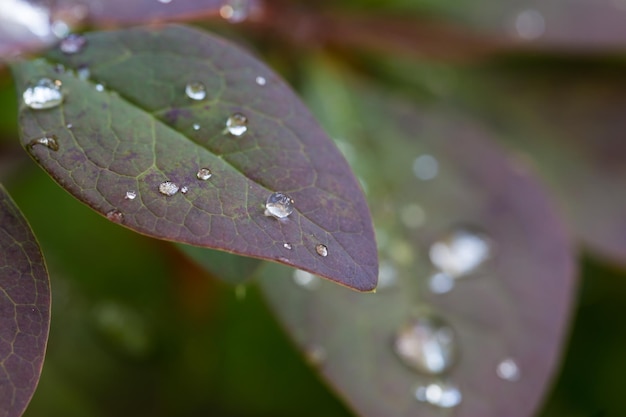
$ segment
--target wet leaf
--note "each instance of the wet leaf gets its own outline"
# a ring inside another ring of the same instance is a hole
[[[267,67],[236,46],[207,34],[177,25],[156,29],[136,29],[87,35],[87,45],[80,53],[69,55],[53,50],[47,58],[13,66],[19,91],[24,91],[30,82],[46,77],[62,81],[63,104],[46,110],[32,110],[22,101],[19,108],[22,144],[61,186],[97,211],[133,230],[152,236],[292,265],[321,275],[358,290],[371,290],[376,284],[377,257],[371,222],[365,200],[346,162],[290,88]],[[275,191],[287,193],[294,201],[295,212],[285,219],[278,220],[264,215],[266,199]],[[75,71],[54,72],[59,63],[72,70],[88,68],[92,82],[83,80]],[[320,244],[328,246],[328,257],[320,256],[315,249]],[[210,168],[211,178],[200,179],[199,169]]]
[[[377,294],[354,294],[319,281],[314,285],[300,273],[275,265],[267,265],[262,272],[261,285],[270,304],[291,335],[324,377],[360,416],[441,416],[441,408],[416,400],[416,387],[444,382],[457,386],[463,398],[453,414],[460,417],[529,417],[535,411],[555,367],[568,320],[574,285],[574,266],[570,243],[556,214],[539,184],[494,145],[491,133],[443,108],[416,109],[410,104],[380,95],[374,91],[352,89],[343,78],[317,70],[311,88],[314,107],[333,135],[342,138],[342,147],[367,189],[381,251],[381,269]],[[429,364],[421,363],[422,373],[405,364],[394,350],[397,332],[409,322],[431,316],[453,331],[440,334],[442,339],[423,346],[423,354],[434,361]],[[486,252],[472,239],[465,248],[446,257],[440,246],[435,264],[429,261],[430,247],[452,231],[470,231],[487,243]],[[468,260],[478,260],[476,268],[454,279],[431,278],[444,270],[454,275],[468,266]],[[455,348],[449,356],[436,354],[445,337]],[[434,401],[438,392],[435,386],[426,396]],[[434,367],[430,375],[422,370],[427,366]]]
[[[39,246],[26,221],[3,187],[0,186],[0,316],[1,323],[0,330],[0,417],[21,417],[32,396],[39,380],[47,342],[50,319],[50,298],[49,279]]]

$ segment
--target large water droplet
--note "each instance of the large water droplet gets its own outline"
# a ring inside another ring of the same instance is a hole
[[[284,193],[278,192],[273,192],[268,198],[265,205],[266,210],[265,211],[265,216],[272,216],[278,219],[282,219],[287,217],[293,213],[294,209],[294,200],[288,195]]]
[[[248,121],[246,116],[240,113],[235,113],[228,118],[226,124],[226,131],[232,135],[237,137],[241,136],[246,133],[248,129],[247,125]]]
[[[176,194],[179,190],[180,189],[178,185],[170,181],[165,181],[159,185],[159,192],[164,195],[168,196],[172,196]]]
[[[204,84],[197,82],[191,82],[186,85],[185,90],[185,94],[190,98],[194,100],[200,101],[205,99],[207,94]]]
[[[507,358],[499,363],[496,370],[498,376],[503,379],[509,381],[513,382],[518,381],[521,377],[521,373],[518,365],[516,361],[511,358]]]
[[[48,135],[40,138],[34,139],[29,142],[29,147],[33,147],[39,145],[44,146],[54,151],[58,151],[59,147],[56,136],[52,135]]]
[[[457,348],[456,337],[453,330],[443,320],[431,315],[423,315],[406,323],[397,333],[394,342],[394,351],[404,364],[421,373],[432,375],[439,375],[449,370],[456,360]]]
[[[322,244],[317,244],[319,245],[316,245],[315,249],[318,255],[324,257],[328,256],[328,250],[327,246]]]
[[[117,223],[122,223],[124,219],[124,217],[123,213],[118,210],[114,209],[106,213],[106,217],[111,221]]]
[[[308,272],[301,270],[295,270],[293,274],[293,279],[295,284],[306,289],[311,290],[317,289],[321,284],[321,279],[318,277]]]
[[[425,402],[440,408],[452,408],[458,406],[462,400],[462,393],[456,386],[448,383],[433,383],[426,385],[420,385],[415,388],[414,395],[418,401]]]
[[[428,280],[428,286],[431,292],[438,294],[443,294],[451,291],[454,287],[455,283],[455,279],[446,273],[444,272],[438,272],[431,274]]]
[[[137,196],[137,192],[134,190],[128,190],[125,195],[125,199],[130,200],[134,200]]]
[[[458,278],[473,272],[491,257],[492,245],[489,239],[483,233],[462,228],[453,231],[431,245],[429,252],[430,259],[434,266],[454,278]]]
[[[43,78],[32,84],[23,92],[23,99],[26,105],[32,109],[36,109],[36,110],[53,108],[61,104],[63,100],[63,94],[61,90],[61,81],[53,81],[48,78]]]
[[[61,51],[66,54],[75,54],[81,52],[87,42],[85,37],[77,34],[70,34],[61,41],[59,46]]]
[[[430,155],[425,154],[418,157],[414,160],[413,166],[413,170],[414,174],[418,179],[426,181],[434,179],[437,175],[439,170],[439,165],[437,159]]]
[[[212,173],[210,169],[208,168],[200,168],[197,173],[196,176],[199,180],[205,181],[211,178],[212,177]]]

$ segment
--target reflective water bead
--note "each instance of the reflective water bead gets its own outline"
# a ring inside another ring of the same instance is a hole
[[[265,216],[272,216],[278,219],[282,219],[287,217],[293,213],[294,209],[294,200],[288,195],[284,193],[278,192],[274,192],[267,198],[265,206],[266,210],[265,211]]]
[[[262,86],[266,85],[266,78],[261,76],[257,76],[255,80],[256,84],[260,86]]]
[[[134,200],[137,196],[137,192],[133,190],[128,190],[125,195],[125,199],[130,200]]]
[[[292,250],[292,245],[289,243],[285,243],[284,242],[283,247],[288,250]]]
[[[301,270],[295,270],[293,274],[293,280],[295,284],[306,289],[311,290],[317,289],[321,284],[321,279],[318,277],[308,272]]]
[[[189,190],[188,186],[185,186],[185,185],[180,188],[180,192],[183,194],[187,194]]]
[[[197,82],[191,82],[186,85],[185,89],[185,93],[190,99],[198,101],[205,99],[207,94],[204,84]]]
[[[31,147],[39,145],[44,146],[54,151],[58,151],[59,147],[56,136],[52,135],[47,135],[49,136],[44,136],[40,138],[34,139],[33,140],[29,142],[29,146]]]
[[[87,42],[85,37],[77,34],[70,34],[61,41],[59,46],[61,51],[65,54],[75,54],[81,52],[83,48]]]
[[[464,228],[460,228],[455,230],[433,243],[429,250],[429,257],[433,265],[442,271],[454,278],[458,278],[473,272],[492,256],[492,245],[490,241],[484,234]]]
[[[43,78],[32,84],[23,92],[23,99],[26,105],[32,109],[38,110],[52,108],[61,104],[64,98],[61,89],[61,81],[53,81],[48,78]]]
[[[101,92],[105,91],[104,90],[104,85],[100,83],[97,83],[95,86],[96,91]]]
[[[246,116],[240,113],[235,113],[228,118],[226,124],[226,128],[227,132],[234,136],[241,136],[246,133],[248,129],[247,125],[248,121]]]
[[[179,186],[176,184],[170,181],[165,181],[159,185],[159,192],[164,195],[168,196],[172,196],[176,194],[179,190]]]
[[[124,217],[123,213],[118,210],[114,209],[106,213],[106,217],[111,221],[116,223],[120,223],[123,221]]]
[[[431,315],[423,315],[404,324],[396,334],[394,341],[394,351],[405,365],[421,373],[431,375],[439,375],[449,370],[454,363],[457,352],[457,341],[453,330],[443,320]]]
[[[211,178],[212,177],[212,173],[210,169],[208,168],[200,168],[197,173],[196,176],[199,180],[205,181]]]
[[[158,2],[165,4],[167,4],[171,3],[172,0],[158,0]]]
[[[451,291],[454,287],[455,283],[455,279],[446,273],[444,272],[438,272],[431,274],[428,280],[428,286],[431,292],[438,294],[443,294]]]
[[[421,402],[425,402],[437,407],[444,408],[452,408],[458,406],[462,400],[462,393],[456,386],[448,383],[433,383],[431,384],[417,386],[414,391],[414,395],[417,400]]]
[[[326,257],[328,254],[328,250],[327,246],[322,244],[318,244],[315,248],[316,251],[319,256]]]
[[[200,129],[200,125],[196,123],[194,124],[192,125],[194,126],[192,126],[194,130],[198,131]]]
[[[519,380],[521,376],[521,372],[517,363],[513,358],[507,358],[499,363],[496,370],[498,376],[503,379],[509,381],[514,382]]]

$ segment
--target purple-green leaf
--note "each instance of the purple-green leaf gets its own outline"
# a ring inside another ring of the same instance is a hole
[[[21,417],[32,396],[39,380],[47,342],[50,319],[50,292],[48,275],[39,246],[27,222],[4,188],[0,184],[0,369],[0,417]]]
[[[424,399],[451,405],[460,400],[453,413],[456,417],[530,417],[537,407],[556,366],[569,317],[574,285],[574,262],[568,237],[548,198],[536,180],[494,145],[491,133],[446,109],[416,110],[411,104],[385,97],[369,90],[357,94],[343,79],[321,75],[318,68],[313,86],[315,108],[334,136],[344,138],[342,146],[367,189],[381,251],[381,269],[377,294],[355,294],[277,265],[267,265],[260,275],[263,291],[285,327],[330,384],[361,417],[414,416],[426,417],[450,414]],[[398,332],[414,319],[423,324],[443,324],[447,330],[403,345],[406,349],[427,358],[409,367],[394,350]],[[471,232],[475,238],[464,239],[452,254],[436,249],[438,264],[429,261],[431,246],[452,232]],[[461,396],[441,396],[436,384],[442,383],[457,387]],[[477,268],[453,278],[473,260],[478,262]]]
[[[101,214],[136,231],[160,238],[280,262],[313,272],[357,290],[369,291],[376,286],[377,256],[370,216],[365,199],[346,161],[293,92],[273,71],[237,46],[203,32],[180,26],[168,26],[157,29],[134,29],[86,35],[86,45],[80,53],[66,54],[54,49],[45,58],[12,66],[20,93],[32,82],[45,77],[62,82],[63,104],[46,110],[32,110],[21,100],[19,114],[22,143],[31,154],[60,185]],[[295,212],[281,220],[264,215],[266,199],[274,192],[287,193],[294,201]],[[213,175],[199,179],[199,170],[207,167]],[[328,247],[328,256],[319,255],[318,244]],[[90,81],[83,79],[88,69]]]

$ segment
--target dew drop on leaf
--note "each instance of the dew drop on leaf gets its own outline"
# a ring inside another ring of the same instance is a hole
[[[59,47],[62,52],[69,55],[78,53],[82,51],[86,44],[86,38],[80,35],[76,34],[71,34],[61,40]]]
[[[455,334],[452,328],[441,319],[432,315],[422,315],[409,321],[400,328],[396,334],[393,346],[396,354],[405,365],[421,373],[431,375],[439,375],[449,370],[456,360],[457,350],[457,343]]]
[[[284,243],[283,246],[285,249],[292,250],[292,245],[289,243]]]
[[[257,76],[255,80],[256,84],[260,86],[262,86],[266,85],[266,78],[261,76]]]
[[[23,94],[23,99],[26,105],[32,109],[38,110],[52,108],[61,104],[64,98],[61,89],[61,81],[53,81],[48,78],[42,78],[33,84],[29,85]]]
[[[458,406],[462,400],[462,393],[456,386],[449,383],[434,383],[426,385],[418,385],[414,391],[414,395],[417,400],[421,402],[425,402],[440,408],[452,408]]]
[[[111,221],[115,223],[122,223],[124,218],[124,217],[123,213],[116,209],[113,209],[106,213],[106,217]]]
[[[187,194],[189,190],[188,186],[185,186],[185,185],[180,188],[180,192],[183,194]]]
[[[234,136],[239,137],[246,133],[248,129],[247,125],[248,121],[246,116],[240,113],[235,113],[228,118],[226,122],[226,131]]]
[[[327,246],[322,244],[317,244],[319,245],[316,245],[315,249],[318,255],[324,257],[328,256],[328,250]]]
[[[101,92],[105,91],[104,90],[104,85],[100,83],[96,84],[95,87],[96,91]]]
[[[185,89],[185,93],[190,99],[198,101],[206,99],[206,89],[203,83],[197,82],[191,82],[186,85]]]
[[[510,358],[506,358],[498,364],[496,371],[498,376],[502,379],[513,382],[519,380],[521,376],[521,372],[517,363],[514,359]]]
[[[126,200],[134,200],[137,196],[137,192],[134,190],[130,190],[126,192],[125,197]]]
[[[179,190],[180,189],[178,185],[170,181],[165,181],[159,185],[159,192],[164,195],[168,196],[172,196],[176,194]]]
[[[56,136],[52,135],[48,135],[40,138],[34,139],[29,143],[29,147],[33,147],[39,145],[44,146],[56,152],[59,148],[58,142]]]
[[[492,244],[488,238],[482,233],[464,228],[459,228],[447,234],[432,244],[429,250],[429,257],[433,265],[442,271],[454,278],[458,278],[472,273],[491,257],[492,253]]]
[[[194,126],[192,126],[195,131],[198,131],[200,129],[200,125],[196,123],[194,124],[192,125]]]
[[[293,274],[293,280],[295,284],[305,289],[310,290],[314,290],[320,287],[321,282],[320,278],[308,272],[301,270],[295,270]]]
[[[279,192],[273,192],[268,198],[265,205],[266,210],[265,211],[265,216],[272,216],[278,219],[282,219],[287,217],[293,213],[294,209],[294,201],[289,195]]]
[[[212,177],[212,173],[210,169],[208,168],[200,168],[197,173],[196,176],[199,180],[205,181],[211,178]]]

